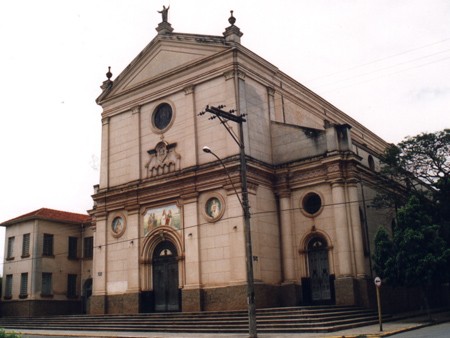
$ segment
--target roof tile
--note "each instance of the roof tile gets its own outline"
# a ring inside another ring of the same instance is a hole
[[[4,222],[0,224],[0,226],[6,226],[14,224],[23,221],[33,219],[39,219],[57,221],[73,223],[85,223],[90,222],[91,218],[89,215],[74,213],[45,208],[41,208],[32,212],[22,215]]]

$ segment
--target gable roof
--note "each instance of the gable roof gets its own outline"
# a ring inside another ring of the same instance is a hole
[[[169,33],[165,34],[158,34],[113,81],[107,80],[102,87],[103,91],[96,101],[100,105],[110,97],[118,95],[122,93],[134,90],[153,81],[167,77],[170,73],[176,73],[201,60],[205,60],[233,47],[233,44],[227,43],[225,38],[220,36],[180,33]]]
[[[8,226],[16,224],[20,222],[37,219],[41,220],[56,221],[66,223],[77,224],[88,223],[91,221],[91,217],[89,215],[74,213],[45,208],[41,208],[32,212],[22,215],[4,222],[0,224],[0,226]]]

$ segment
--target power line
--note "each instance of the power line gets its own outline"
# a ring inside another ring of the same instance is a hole
[[[336,72],[317,77],[310,80],[309,81],[313,82],[323,78],[327,78],[341,73],[345,73],[349,71],[367,66],[376,63],[387,60],[392,58],[410,53],[419,50],[433,46],[439,44],[449,41],[450,41],[450,37],[442,40],[411,49],[398,53],[377,59],[364,63],[344,69],[340,70]]]
[[[357,78],[363,77],[374,73],[380,72],[401,66],[407,64],[432,57],[441,54],[448,52],[450,49],[445,49],[447,50],[440,51],[429,55],[423,56],[410,60],[392,65],[377,69],[363,73],[362,73],[342,79],[320,85],[318,85],[318,88],[324,87],[343,82]],[[449,58],[450,56],[445,58],[437,60],[424,64],[425,65],[426,65],[444,60]],[[413,68],[409,68],[402,70],[401,71],[409,70],[417,67],[411,67]],[[416,66],[419,67],[423,65],[421,65]]]
[[[373,78],[358,82],[343,86],[323,91],[322,95],[326,93],[332,92],[343,89],[352,87],[369,82],[371,82],[379,79],[382,78],[395,75],[399,73],[400,73],[414,69],[420,68],[433,64],[450,60],[450,56],[448,57],[447,57],[436,60],[422,64],[407,68],[387,74],[381,75]]]
[[[63,251],[65,252],[55,253],[52,257],[44,256],[29,257],[18,260],[10,261],[5,261],[4,264],[5,266],[10,264],[19,263],[46,258],[51,259],[62,256],[67,256],[69,253],[69,251]],[[143,239],[147,237],[147,235],[113,241],[107,243],[96,245],[92,249],[99,249],[110,246],[122,244]],[[295,207],[293,208],[284,209],[276,210],[271,210],[252,213],[251,216],[260,216],[266,214],[275,214],[284,212],[288,211],[305,210],[300,207]],[[359,204],[363,202],[363,200],[358,200],[353,201],[327,204],[323,204],[323,207],[331,207],[339,205],[346,205],[358,203]],[[201,227],[202,226],[211,225],[211,222],[202,222],[197,224],[179,229],[180,230],[187,230]],[[224,218],[221,220],[228,221],[235,219],[241,219],[244,215],[237,215],[230,217]],[[364,200],[366,203],[372,201],[373,199],[366,200]],[[55,233],[60,235],[62,234],[66,234],[66,232]],[[86,258],[81,257],[76,259],[86,259]],[[81,232],[77,232],[78,235]]]

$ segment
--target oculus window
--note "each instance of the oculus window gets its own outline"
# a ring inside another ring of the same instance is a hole
[[[322,200],[319,194],[312,192],[310,192],[305,195],[302,200],[301,205],[302,210],[306,215],[311,217],[314,216],[320,212],[322,208]]]
[[[152,125],[158,130],[162,131],[168,128],[170,125],[172,121],[173,117],[173,111],[171,106],[167,103],[161,103],[161,104],[157,106],[152,115]]]

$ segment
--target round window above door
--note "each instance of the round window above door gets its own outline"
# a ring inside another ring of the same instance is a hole
[[[314,192],[309,192],[302,198],[301,203],[301,210],[306,216],[310,217],[314,217],[318,215],[321,211],[323,207],[322,199],[320,195]]]
[[[167,103],[160,103],[155,109],[152,115],[152,126],[156,129],[155,131],[163,132],[168,129],[171,125],[172,124],[174,115],[172,107]]]

